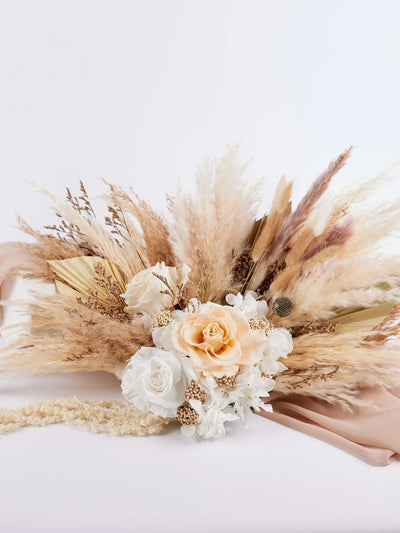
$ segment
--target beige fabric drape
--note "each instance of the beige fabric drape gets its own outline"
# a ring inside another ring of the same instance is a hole
[[[13,274],[21,270],[32,272],[38,269],[32,259],[26,251],[15,243],[9,242],[11,243],[6,243],[0,244],[0,300],[7,300],[13,283]],[[3,317],[2,307],[0,305],[0,325]]]
[[[387,465],[395,459],[400,457],[400,391],[394,392],[377,389],[368,389],[363,392],[362,397],[375,407],[359,408],[354,413],[350,413],[339,407],[333,406],[324,401],[296,394],[284,395],[272,392],[270,398],[265,400],[273,405],[273,413],[261,411],[258,414],[319,438],[362,456],[371,462],[382,466]]]

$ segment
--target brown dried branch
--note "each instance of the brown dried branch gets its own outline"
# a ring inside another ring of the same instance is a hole
[[[109,315],[109,316],[122,322],[127,322],[131,320],[131,318],[125,310],[126,306],[126,302],[121,295],[125,290],[111,275],[107,275],[106,270],[101,263],[95,265],[94,269],[96,274],[93,279],[99,286],[104,288],[108,294],[108,296],[105,302],[99,299],[97,293],[92,290],[89,290],[89,296],[86,302],[81,297],[77,298],[79,303],[89,308]],[[60,280],[64,283],[65,283],[65,280]]]
[[[162,275],[155,272],[151,273],[164,284],[167,290],[159,291],[163,294],[168,294],[172,299],[173,303],[173,307],[178,307],[182,310],[186,308],[187,303],[187,299],[185,296],[185,288],[183,284],[177,285],[176,290],[172,288],[168,281],[166,277]]]
[[[56,234],[56,238],[61,242],[67,243],[74,243],[81,251],[81,255],[87,255],[91,256],[96,255],[104,257],[99,250],[90,243],[86,236],[78,225],[66,220],[60,213],[56,212],[56,215],[61,219],[59,224],[47,225],[44,228]],[[82,181],[80,181],[80,196],[74,196],[68,187],[66,189],[66,200],[78,214],[84,217],[86,221],[90,222],[90,220],[96,218],[94,210],[85,187]]]

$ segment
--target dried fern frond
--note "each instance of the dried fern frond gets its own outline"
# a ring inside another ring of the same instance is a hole
[[[221,159],[203,164],[198,170],[195,196],[189,196],[180,191],[170,201],[169,205],[173,220],[169,227],[172,246],[177,264],[186,264],[191,268],[190,281],[188,288],[189,295],[198,297],[203,302],[209,300],[218,302],[232,283],[232,272],[236,261],[243,250],[247,238],[250,233],[254,223],[260,188],[260,183],[249,187],[243,177],[245,167],[238,162],[238,151],[236,147],[229,149]]]

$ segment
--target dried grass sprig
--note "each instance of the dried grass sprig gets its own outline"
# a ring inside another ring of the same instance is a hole
[[[81,298],[77,298],[79,303],[90,308],[106,314],[122,322],[126,322],[130,321],[130,317],[126,311],[126,303],[124,299],[121,295],[125,290],[111,275],[107,274],[105,267],[101,263],[94,266],[95,274],[94,281],[102,288],[107,295],[106,302],[99,301],[98,294],[91,290],[89,292],[89,296],[86,301]]]
[[[294,392],[317,397],[331,403],[350,410],[355,406],[360,405],[358,397],[359,391],[369,387],[392,389],[400,387],[400,360],[398,354],[381,346],[372,349],[361,344],[363,334],[362,330],[349,333],[339,334],[307,334],[294,339],[294,350],[284,362],[288,369],[276,378],[275,391],[286,393]]]
[[[286,327],[297,325],[316,320],[325,320],[344,313],[346,309],[371,307],[380,303],[395,301],[400,299],[400,259],[396,257],[384,257],[376,255],[360,255],[353,260],[340,261],[334,257],[314,265],[310,271],[304,273],[289,283],[285,288],[284,293],[277,292],[272,295],[273,299],[282,295],[288,297],[293,303],[295,311],[283,320],[270,315],[276,324],[284,323]]]
[[[222,158],[213,162],[206,162],[198,169],[195,196],[186,195],[180,189],[175,197],[169,199],[169,207],[173,219],[169,227],[172,246],[177,264],[187,264],[191,269],[188,291],[190,297],[197,297],[204,302],[208,300],[219,301],[232,283],[232,272],[237,259],[244,249],[247,238],[253,226],[258,202],[260,187],[259,183],[251,186],[247,185],[243,176],[245,169],[239,162],[237,146],[229,149]]]
[[[166,265],[172,266],[175,264],[172,249],[169,240],[169,232],[165,221],[162,216],[158,213],[146,202],[142,199],[130,188],[131,195],[120,187],[109,183],[103,180],[109,188],[109,194],[103,196],[110,204],[116,206],[127,214],[131,215],[139,222],[145,244],[146,254],[149,265],[153,265],[158,262],[165,262]]]
[[[278,262],[288,246],[289,242],[302,230],[314,207],[326,191],[333,177],[345,164],[353,147],[350,147],[331,163],[326,171],[315,181],[310,189],[301,201],[295,210],[282,225],[275,235],[273,240],[260,259],[252,275],[249,287],[256,291],[261,285],[264,291],[268,288],[263,280],[271,266]]]
[[[0,347],[0,371],[12,371],[30,374],[53,372],[55,371],[102,370],[114,373],[142,346],[152,346],[151,333],[145,329],[142,321],[123,322],[97,310],[79,303],[75,298],[59,294],[48,296],[38,294],[33,302],[12,302],[16,305],[24,303],[32,317],[31,332],[20,336],[17,340]]]
[[[31,271],[30,276],[43,278],[47,281],[54,281],[55,277],[48,265],[47,261],[52,260],[59,260],[82,256],[82,249],[75,244],[66,242],[53,235],[43,233],[31,227],[22,217],[18,217],[17,220],[19,229],[29,236],[34,238],[36,242],[32,243],[19,242],[18,246],[22,247],[31,257],[37,267],[36,271]]]
[[[109,232],[95,219],[91,213],[86,210],[80,211],[74,204],[69,201],[60,200],[47,191],[39,188],[38,190],[42,192],[50,201],[50,205],[62,220],[61,226],[49,227],[54,230],[60,240],[71,240],[87,252],[83,255],[95,255],[109,260],[118,265],[121,270],[128,279],[131,279],[134,275],[145,267],[143,260],[145,254],[143,246],[139,238],[134,240],[133,246],[128,246],[126,241],[122,244],[115,235]],[[60,233],[60,228],[66,228],[66,237],[62,237]]]

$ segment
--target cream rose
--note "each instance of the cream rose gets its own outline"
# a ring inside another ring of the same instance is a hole
[[[126,287],[126,292],[122,295],[127,303],[127,310],[137,313],[148,314],[156,314],[161,310],[166,308],[173,307],[176,303],[175,298],[170,294],[165,294],[168,288],[155,274],[163,276],[174,294],[178,293],[178,286],[184,286],[187,282],[190,269],[186,264],[179,268],[166,266],[164,262],[159,262],[155,265],[142,271],[133,277]]]
[[[182,313],[182,319],[174,324],[174,341],[178,350],[190,357],[193,368],[197,371],[209,372],[215,375],[234,375],[241,365],[254,365],[261,360],[268,341],[263,331],[250,329],[248,322],[243,313],[231,307],[223,306],[213,303],[207,303],[194,313]]]
[[[122,391],[125,398],[141,410],[145,412],[151,411],[156,415],[163,417],[175,417],[178,408],[184,401],[189,379],[186,372],[187,363],[184,358],[174,353],[150,347],[142,347],[131,359],[123,373],[121,383]]]

